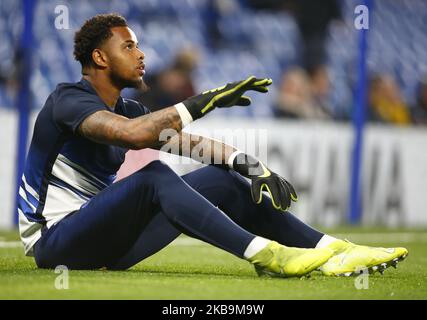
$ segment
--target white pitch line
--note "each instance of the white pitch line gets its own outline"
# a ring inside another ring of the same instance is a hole
[[[395,246],[399,246],[401,244],[418,241],[423,242],[427,242],[427,232],[419,232],[411,233],[405,232],[399,233],[393,232],[395,233],[348,233],[330,234],[333,236],[342,239],[347,239],[352,242],[359,244],[371,244],[389,242]],[[180,246],[184,247],[189,246],[207,246],[208,244],[204,242],[197,239],[186,237],[179,237],[170,244],[170,246]],[[20,241],[0,241],[0,248],[14,248],[23,247],[22,242]]]
[[[427,233],[421,232],[416,233],[348,233],[330,234],[333,236],[342,239],[347,239],[353,242],[363,244],[369,244],[389,242],[395,246],[399,246],[399,244],[412,242],[416,241],[427,242]],[[194,238],[182,237],[183,238],[178,238],[169,245],[173,246],[203,246],[208,244],[206,243]]]
[[[20,241],[0,241],[0,248],[12,248],[23,247],[22,242]]]
[[[174,241],[169,245],[173,246],[204,246],[208,245],[208,244],[199,240],[191,238],[183,237],[184,238],[179,238]],[[0,241],[0,248],[18,248],[23,247],[23,245],[21,241]]]
[[[173,246],[204,246],[209,244],[193,238],[182,237],[184,238],[179,238],[174,241],[169,245]],[[21,241],[0,241],[0,248],[18,248],[23,247],[23,245]]]
[[[423,232],[418,232],[413,233],[405,232],[400,233],[396,232],[395,233],[391,232],[392,233],[346,233],[332,234],[332,236],[342,239],[347,239],[350,241],[359,242],[363,244],[362,242],[367,243],[382,243],[387,242],[394,243],[395,246],[397,246],[401,243],[406,243],[419,241],[423,242],[427,242],[427,233]]]
[[[186,237],[182,237],[178,238],[168,245],[173,246],[204,246],[208,245],[208,244],[204,242],[197,239]]]

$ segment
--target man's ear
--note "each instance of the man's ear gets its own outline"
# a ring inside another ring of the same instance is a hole
[[[97,48],[92,51],[92,58],[95,65],[101,67],[106,67],[108,66],[107,61],[108,63],[108,59],[106,53],[100,49]]]

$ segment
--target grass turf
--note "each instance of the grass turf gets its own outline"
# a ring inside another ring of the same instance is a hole
[[[344,278],[326,277],[317,272],[313,272],[310,278],[275,279],[258,277],[250,264],[212,246],[184,237],[175,245],[171,245],[127,271],[69,271],[69,290],[55,290],[55,280],[58,275],[52,270],[38,270],[32,258],[24,257],[22,247],[7,246],[18,239],[17,232],[0,232],[0,290],[0,299],[213,299],[378,299],[427,299],[427,230],[392,230],[343,228],[326,231],[341,236],[351,233],[349,239],[357,243],[380,246],[403,246],[409,249],[409,257],[396,269],[388,268],[383,275],[377,273],[368,277],[369,288],[358,290],[355,285],[356,277]]]

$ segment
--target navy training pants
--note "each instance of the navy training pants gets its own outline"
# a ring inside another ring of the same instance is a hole
[[[98,194],[79,210],[70,214],[45,232],[35,246],[35,260],[39,268],[54,268],[58,265],[65,265],[71,269],[95,269],[103,267],[122,270],[130,267],[165,247],[182,233],[202,240],[236,255],[242,258],[245,249],[255,235],[266,237],[288,246],[313,248],[323,235],[305,224],[289,213],[283,213],[274,209],[267,197],[258,205],[252,202],[249,183],[237,173],[212,166],[208,166],[180,177],[166,165],[159,161],[155,161],[130,176],[110,186]]]

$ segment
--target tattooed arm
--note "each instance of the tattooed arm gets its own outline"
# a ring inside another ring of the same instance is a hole
[[[237,149],[220,141],[210,138],[187,133],[182,131],[175,136],[173,131],[165,131],[165,136],[160,139],[162,141],[156,149],[169,153],[190,158],[205,164],[214,164],[220,166],[227,166],[227,162],[230,157]]]
[[[198,95],[193,96],[174,106],[146,115],[133,119],[126,118],[107,111],[98,111],[86,118],[80,125],[78,129],[79,134],[96,142],[121,146],[131,149],[155,148],[161,146],[159,142],[159,136],[163,129],[174,129],[176,133],[181,131],[183,126],[203,116],[217,107],[221,108],[230,107],[234,105],[248,106],[252,100],[243,95],[246,91],[251,90],[262,92],[268,92],[267,86],[271,85],[272,80],[267,78],[259,79],[252,76],[244,80],[227,84],[227,85],[211,90],[206,91]]]
[[[211,90],[206,91],[198,95],[193,96],[176,105],[156,112],[133,119],[126,118],[107,111],[98,111],[86,118],[80,125],[78,129],[79,134],[96,142],[108,144],[112,144],[132,149],[157,148],[162,145],[159,142],[159,136],[163,129],[174,129],[176,133],[181,131],[183,126],[203,116],[217,107],[221,108],[235,106],[233,105],[248,106],[252,100],[243,95],[246,91],[251,90],[262,92],[268,92],[267,86],[271,85],[272,79],[258,79],[252,76],[244,80],[227,84],[227,85]]]
[[[80,125],[78,129],[79,134],[87,138],[96,142],[115,145],[131,149],[158,148],[161,144],[159,140],[160,133],[165,129],[172,129],[176,134],[182,130],[182,122],[179,113],[175,107],[171,107],[132,119],[121,116],[108,111],[98,111],[87,117]]]

